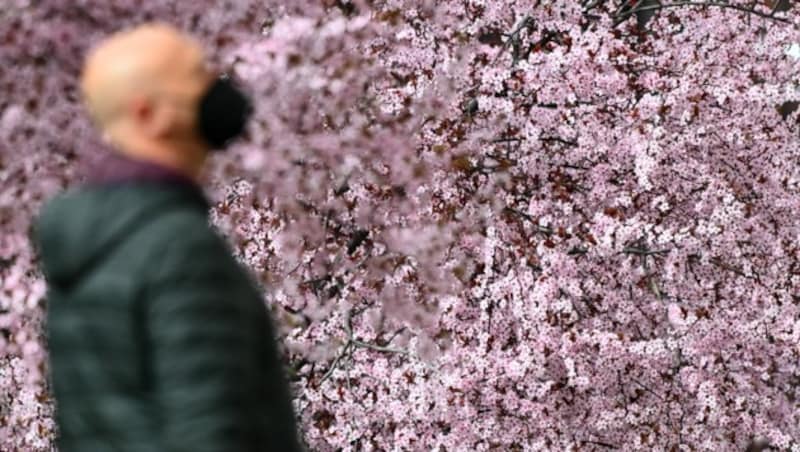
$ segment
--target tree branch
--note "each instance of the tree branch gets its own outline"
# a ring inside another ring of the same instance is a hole
[[[683,1],[666,4],[639,6],[623,12],[618,16],[618,20],[621,21],[639,12],[648,11],[652,11],[669,8],[682,7],[716,7],[736,10],[748,13],[768,19],[788,24],[791,23],[788,19],[775,17],[771,13],[767,13],[758,11],[754,8],[748,8],[738,5],[726,3],[709,1],[708,2],[694,1]]]
[[[331,366],[317,385],[319,386],[331,376],[334,370],[338,367],[340,363],[348,354],[352,357],[352,353],[355,348],[365,348],[385,353],[395,353],[405,355],[411,355],[407,350],[398,349],[376,345],[361,341],[354,338],[354,334],[352,328],[352,318],[354,309],[348,309],[345,315],[345,323],[344,327],[347,334],[347,341],[341,351],[334,360]],[[356,314],[363,311],[361,308]],[[349,386],[350,382],[348,377],[347,381]],[[398,334],[396,333],[389,342]],[[397,332],[402,331],[402,329]]]
[[[510,34],[507,34],[508,39],[504,44],[501,50],[495,58],[492,64],[495,64],[503,54],[510,47],[512,47],[512,52],[513,60],[512,67],[519,60],[521,49],[521,41],[519,36],[522,30],[533,22],[534,19],[530,16],[526,15]]]

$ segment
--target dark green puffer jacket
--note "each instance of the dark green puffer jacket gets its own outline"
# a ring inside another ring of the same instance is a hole
[[[261,451],[292,452],[301,450],[289,391],[279,358],[272,324],[258,286],[244,267],[238,264],[224,241],[208,224],[208,203],[200,190],[189,186],[138,183],[107,187],[82,187],[62,193],[44,206],[34,226],[34,240],[48,284],[47,329],[51,373],[59,431],[59,452],[218,452]]]

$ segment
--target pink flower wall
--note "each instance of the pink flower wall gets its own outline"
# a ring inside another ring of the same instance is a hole
[[[727,2],[495,0],[157,1],[5,0],[0,19],[0,451],[51,451],[55,436],[42,325],[47,293],[27,236],[29,224],[43,200],[76,183],[76,163],[98,138],[85,116],[75,89],[83,52],[109,32],[154,18],[178,25],[205,42],[216,65],[240,78],[258,101],[247,138],[226,155],[213,157],[207,183],[214,205],[212,220],[266,287],[265,299],[277,321],[306,442],[314,451],[742,450],[770,445],[778,450],[800,450],[800,222],[800,155],[797,149],[800,63],[785,50],[800,39],[798,10],[785,0]]]

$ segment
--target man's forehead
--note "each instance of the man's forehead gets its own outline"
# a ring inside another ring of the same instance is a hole
[[[165,25],[158,24],[141,26],[129,31],[119,33],[109,38],[98,46],[87,59],[87,66],[100,65],[137,65],[150,66],[150,70],[155,68],[151,65],[160,66],[168,62],[173,65],[181,61],[194,62],[203,59],[203,51],[199,44],[192,39],[175,28]]]

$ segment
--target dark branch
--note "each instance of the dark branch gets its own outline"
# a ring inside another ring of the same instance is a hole
[[[716,7],[736,10],[752,14],[764,18],[784,23],[791,23],[788,19],[776,17],[771,13],[762,12],[755,9],[733,4],[718,2],[683,1],[666,4],[652,5],[642,5],[623,12],[622,12],[618,18],[621,21],[639,12],[650,11],[654,11],[662,9],[680,7]]]

